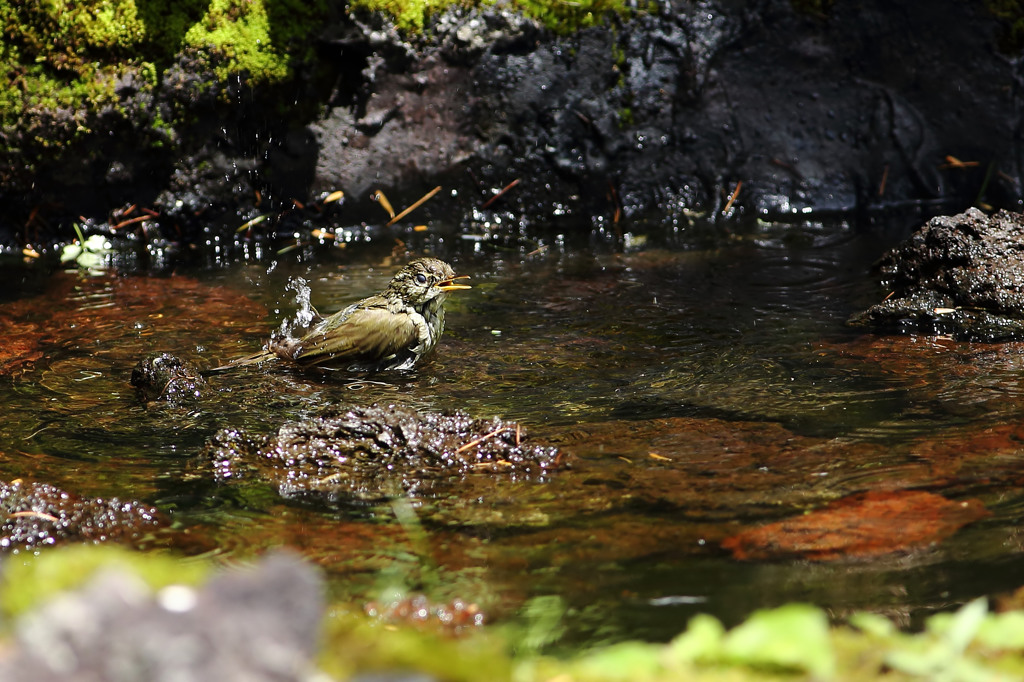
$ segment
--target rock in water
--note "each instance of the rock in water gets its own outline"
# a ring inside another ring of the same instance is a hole
[[[191,362],[166,353],[140,361],[132,371],[131,383],[136,389],[140,400],[144,402],[162,400],[172,403],[197,400],[207,383],[196,365]]]
[[[473,419],[461,411],[448,414],[422,413],[399,405],[375,405],[330,412],[309,420],[284,424],[275,435],[257,436],[226,428],[217,433],[205,451],[205,464],[213,467],[215,479],[222,482],[255,478],[273,483],[284,497],[302,496],[308,493],[348,494],[360,498],[379,498],[403,492],[422,493],[441,484],[452,483],[472,474],[506,475],[521,478],[542,478],[546,473],[566,467],[558,448],[527,444],[525,431],[518,424],[497,419]]]
[[[906,333],[947,334],[963,340],[990,341],[1024,339],[1024,215],[1001,211],[990,217],[972,207],[959,215],[934,217],[906,241],[883,257],[876,266],[892,294],[883,301],[850,318],[850,324]]]
[[[134,500],[83,498],[45,483],[20,481],[0,482],[0,505],[7,515],[0,529],[0,547],[12,550],[32,550],[65,542],[95,542],[116,541],[127,542],[167,525],[167,520],[155,509]]]

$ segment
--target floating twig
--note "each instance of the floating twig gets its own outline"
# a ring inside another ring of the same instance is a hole
[[[50,521],[54,523],[59,522],[59,518],[43,512],[39,512],[28,510],[15,512],[8,515],[8,519],[15,518],[23,518],[28,517],[33,518],[37,518]]]
[[[392,220],[395,216],[395,212],[387,198],[381,190],[376,190],[371,196],[372,200],[380,204],[387,212]]]
[[[284,247],[277,251],[277,255],[283,255],[287,253],[297,249],[305,245],[302,241],[297,241],[294,244]]]
[[[965,168],[976,167],[980,165],[980,162],[976,161],[962,161],[956,157],[948,154],[945,158],[946,163],[940,165],[939,169],[947,169],[956,168],[961,169]]]
[[[742,185],[742,180],[737,182],[737,183],[735,188],[729,198],[727,202],[722,211],[723,214],[727,214],[732,207],[741,189]]]
[[[513,463],[506,461],[508,460],[499,459],[491,462],[483,461],[485,462],[477,462],[471,465],[476,468],[481,468],[497,466],[503,466],[510,467],[514,466]]]
[[[248,221],[242,225],[236,230],[236,234],[245,231],[250,228],[264,221],[270,217],[270,214],[262,214]]]
[[[1006,173],[1002,171],[997,171],[997,175],[1004,180],[1012,184],[1019,192],[1020,184],[1017,178],[1013,177]]]
[[[509,427],[502,426],[456,449],[455,454],[458,454],[502,432]]]
[[[886,164],[883,170],[882,178],[881,179],[878,190],[878,196],[881,197],[884,195],[885,191],[890,167],[889,164]]]
[[[110,226],[110,230],[117,230],[127,226],[133,224],[141,222],[152,219],[152,216],[148,215],[140,215]]]
[[[771,163],[787,171],[797,178],[802,180],[803,176],[797,168],[792,164],[777,158],[771,158]]]
[[[482,206],[483,209],[487,209],[507,192],[519,184],[520,180],[521,179],[517,178],[509,183],[496,194],[486,201]]]
[[[385,226],[387,227],[392,225],[403,218],[431,198],[442,189],[441,186],[437,186],[411,205],[398,214],[393,216],[389,222]]]

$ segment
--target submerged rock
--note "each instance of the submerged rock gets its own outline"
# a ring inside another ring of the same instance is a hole
[[[902,244],[884,256],[877,267],[893,293],[885,300],[852,317],[851,324],[905,332],[951,335],[959,339],[990,341],[1024,338],[1024,215],[1002,211],[990,217],[972,207],[960,215],[935,217]]]
[[[934,545],[951,536],[962,527],[989,515],[983,504],[977,499],[951,500],[929,492],[908,490],[891,492],[873,491],[838,500],[822,509],[777,522],[749,529],[726,539],[721,545],[739,559],[775,559],[794,556],[801,556],[814,560],[829,560],[870,557],[893,553],[904,553]]]
[[[32,549],[68,541],[102,542],[107,541],[127,541],[138,537],[143,533],[165,525],[156,509],[131,500],[92,498],[83,498],[45,483],[14,482],[0,482],[0,507],[5,517],[0,529],[0,548],[11,550]]]
[[[306,493],[345,493],[362,498],[378,498],[402,492],[417,493],[479,473],[505,475],[515,478],[540,478],[550,471],[564,468],[564,458],[557,448],[525,444],[526,436],[519,424],[495,418],[488,420],[474,419],[462,412],[422,414],[400,405],[375,405],[327,413],[306,421],[284,424],[275,435],[256,436],[237,430],[223,429],[214,436],[204,453],[218,481],[225,482],[256,477],[272,482],[285,497],[301,496]]]
[[[144,402],[163,400],[173,403],[200,398],[202,391],[208,384],[195,364],[167,353],[162,354],[140,361],[132,371],[131,384],[136,388],[140,400]]]

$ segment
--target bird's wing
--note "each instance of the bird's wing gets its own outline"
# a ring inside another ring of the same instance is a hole
[[[260,364],[267,361],[277,359],[277,354],[265,349],[253,354],[232,360],[226,364],[206,370],[209,372],[219,372],[234,368]]]
[[[402,350],[414,346],[419,340],[418,332],[414,323],[406,313],[389,311],[386,306],[369,305],[355,307],[345,311],[336,320],[329,318],[308,333],[301,341],[301,349],[293,358],[301,365],[310,366],[332,363],[378,361]]]

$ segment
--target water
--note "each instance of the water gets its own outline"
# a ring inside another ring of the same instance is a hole
[[[145,545],[234,559],[284,544],[328,570],[336,597],[359,601],[395,580],[436,597],[479,601],[495,620],[510,618],[532,597],[558,594],[567,606],[565,647],[632,637],[662,640],[680,631],[695,612],[711,612],[732,623],[761,607],[802,599],[828,607],[838,619],[855,608],[880,611],[911,627],[933,610],[1019,586],[1023,464],[1015,427],[1022,413],[1024,345],[959,344],[948,339],[873,336],[845,327],[847,316],[885,296],[867,270],[893,239],[883,232],[838,222],[638,231],[624,251],[581,228],[516,240],[460,239],[452,229],[401,235],[410,249],[446,257],[475,287],[449,297],[447,331],[433,359],[410,374],[361,382],[276,368],[219,374],[196,405],[141,404],[127,380],[141,358],[164,351],[211,366],[256,351],[275,330],[307,323],[313,308],[326,315],[383,288],[405,255],[392,256],[390,239],[348,244],[344,249],[298,250],[258,264],[229,265],[163,277],[27,273],[5,294],[0,313],[13,358],[2,358],[0,477],[45,481],[82,495],[141,498],[172,515],[174,526]],[[336,499],[288,501],[260,481],[219,487],[197,466],[204,443],[226,425],[264,433],[332,406],[394,401],[425,411],[460,409],[478,417],[517,419],[534,438],[555,443],[573,455],[574,467],[543,482],[470,478],[444,497],[410,499],[414,522],[397,520],[394,506]],[[865,492],[923,490],[954,501],[977,499],[990,515],[927,543],[829,562],[785,554],[741,562],[722,546],[727,537]]]

